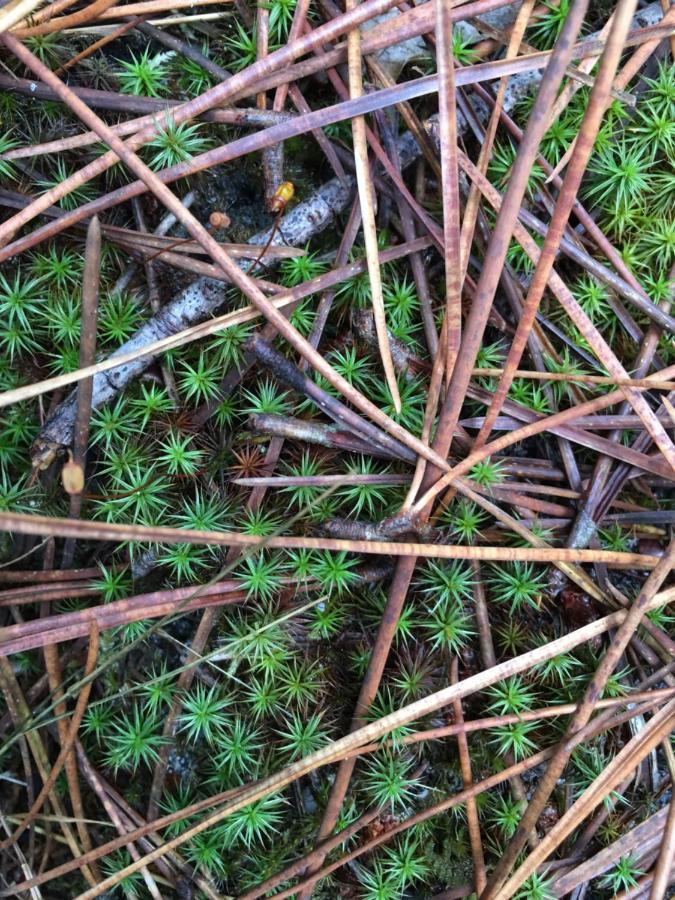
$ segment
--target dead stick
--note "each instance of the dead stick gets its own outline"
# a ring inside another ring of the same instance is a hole
[[[650,900],[662,900],[666,895],[670,880],[671,870],[675,861],[675,799],[672,794],[675,789],[675,757],[668,738],[662,743],[670,775],[671,783],[671,799],[669,807],[668,816],[665,826],[659,855],[653,876],[653,880],[650,895]]]
[[[435,30],[437,53],[440,152],[442,176],[443,244],[445,278],[445,298],[446,304],[444,338],[444,373],[446,384],[450,382],[460,348],[462,324],[461,283],[460,207],[459,190],[459,169],[457,159],[457,149],[458,141],[453,49],[453,33],[450,3],[445,0],[435,0],[436,15]]]
[[[80,341],[79,364],[81,368],[94,365],[96,352],[96,329],[100,272],[101,246],[101,231],[98,217],[94,217],[88,226],[85,250],[85,263],[82,288],[81,334]],[[85,470],[92,404],[93,378],[87,378],[80,382],[77,389],[77,406],[73,439],[73,451],[72,460],[81,475],[82,486],[81,490],[70,493],[70,518],[77,518],[81,515],[82,503],[81,491],[85,484]],[[65,542],[62,559],[62,568],[67,569],[72,565],[75,547],[73,539]]]
[[[483,890],[486,882],[486,872],[480,830],[480,824],[475,799],[472,797],[467,799],[466,806],[467,822],[474,868],[474,884],[477,895]],[[462,731],[457,733],[457,741],[463,785],[464,790],[470,789],[473,783],[470,755],[466,733]],[[464,721],[461,699],[457,699],[452,703],[457,725],[463,725]],[[451,683],[457,684],[459,680],[459,669],[457,657],[454,657],[451,666]]]

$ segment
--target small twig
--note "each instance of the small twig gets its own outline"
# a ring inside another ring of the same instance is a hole
[[[481,893],[486,883],[485,863],[484,859],[477,808],[475,800],[472,796],[466,803],[467,823],[474,868],[474,884],[477,895]],[[470,755],[466,733],[462,731],[457,733],[457,741],[463,785],[464,790],[470,789],[473,784]],[[461,700],[457,699],[453,703],[453,710],[457,724],[461,726],[464,722]],[[454,657],[451,666],[451,684],[457,684],[459,680],[459,669],[457,657]]]
[[[103,37],[96,41],[88,47],[76,54],[55,70],[55,75],[60,75],[76,64],[89,57],[95,52],[114,40],[136,27],[148,17],[134,17]]]
[[[375,200],[369,166],[365,119],[361,116],[354,116],[351,123],[354,151],[354,159],[361,212],[365,248],[371,292],[371,300],[378,339],[379,351],[385,376],[396,412],[401,413],[401,402],[387,332],[378,250],[377,234],[375,216]],[[361,38],[359,29],[355,28],[348,33],[347,42],[349,85],[349,94],[351,99],[357,99],[363,95],[362,75]],[[356,9],[356,0],[345,0],[346,13]]]
[[[254,414],[249,417],[249,428],[256,433],[280,437],[304,443],[310,443],[322,446],[390,459],[399,457],[379,447],[358,438],[351,431],[338,429],[334,426],[317,421],[271,414]]]
[[[164,46],[180,54],[198,65],[214,78],[219,81],[224,81],[231,77],[231,73],[202,53],[195,47],[176,36],[168,33],[145,21],[139,27],[140,31]]]
[[[65,28],[78,26],[85,22],[98,19],[114,4],[116,0],[95,0],[90,5],[69,15],[57,18],[31,27],[16,28],[11,32],[14,36],[22,39],[41,36],[61,31]]]
[[[85,263],[82,287],[82,303],[79,366],[83,368],[94,364],[96,353],[96,330],[101,252],[101,231],[98,217],[93,217],[88,228],[85,249]],[[72,460],[81,472],[82,487],[84,487],[87,448],[89,436],[93,389],[93,378],[87,378],[79,382],[77,390],[77,407],[74,427]],[[80,517],[82,506],[82,496],[81,491],[70,494],[70,517],[76,518]],[[65,570],[71,567],[75,548],[74,540],[65,542],[62,559],[62,566]]]
[[[446,384],[450,383],[461,344],[462,314],[461,301],[462,267],[460,232],[459,170],[457,160],[458,134],[455,90],[452,23],[450,3],[445,0],[435,0],[436,14],[435,32],[437,48],[440,153],[442,173],[442,196],[444,239],[445,296],[446,302],[445,326],[444,371]],[[476,872],[477,881],[480,875]]]
[[[254,334],[249,342],[249,346],[259,361],[279,379],[300,393],[310,398],[331,418],[339,425],[346,426],[358,438],[365,441],[374,441],[381,449],[413,462],[416,457],[406,447],[356,414],[340,401],[334,398],[298,369],[284,356]]]
[[[667,894],[667,890],[670,882],[671,870],[675,861],[675,799],[672,794],[675,789],[675,757],[670,742],[670,738],[666,738],[662,745],[670,775],[671,787],[671,799],[669,806],[668,815],[664,828],[658,860],[654,870],[653,879],[650,895],[650,900],[662,900]]]

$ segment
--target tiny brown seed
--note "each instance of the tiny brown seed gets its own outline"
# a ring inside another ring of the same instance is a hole
[[[82,467],[71,459],[63,465],[62,472],[62,481],[64,489],[68,494],[80,494],[84,487],[84,473]]]
[[[212,227],[218,229],[226,229],[230,226],[231,222],[230,218],[224,213],[220,211],[213,211],[209,217],[209,221]]]

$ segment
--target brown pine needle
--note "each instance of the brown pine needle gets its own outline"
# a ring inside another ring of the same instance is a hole
[[[387,331],[381,275],[378,254],[379,250],[375,217],[375,202],[369,164],[365,120],[363,116],[355,116],[351,121],[355,166],[370,287],[371,299],[381,361],[396,413],[401,413],[401,401]],[[359,29],[354,27],[347,35],[349,87],[350,99],[357,99],[363,95],[361,37]],[[356,8],[356,0],[346,0],[345,11],[349,12]]]

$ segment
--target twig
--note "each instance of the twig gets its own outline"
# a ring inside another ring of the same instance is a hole
[[[474,868],[474,885],[476,893],[480,894],[486,883],[485,863],[480,832],[480,826],[475,799],[472,797],[467,799],[466,804],[467,823]],[[464,790],[471,789],[473,782],[470,754],[465,731],[457,733],[457,742],[463,786]],[[453,703],[453,710],[457,724],[461,726],[464,722],[461,700],[457,699]],[[457,684],[459,680],[459,668],[456,656],[451,663],[451,684]]]
[[[351,121],[356,175],[360,206],[373,312],[378,339],[379,351],[385,376],[396,412],[401,413],[401,402],[387,332],[379,259],[375,214],[375,200],[369,166],[365,118],[357,114]],[[347,40],[349,95],[351,99],[358,99],[363,95],[361,45],[361,36],[358,27],[348,33]],[[348,13],[357,7],[356,0],[345,0],[345,9]]]
[[[78,382],[82,378],[95,375],[93,404],[95,408],[107,402],[150,365],[155,355],[166,350],[178,347],[228,328],[257,318],[258,314],[253,307],[246,307],[196,325],[189,324],[194,320],[208,317],[224,300],[224,293],[216,282],[205,278],[195,282],[147,323],[109,358],[93,366],[0,394],[0,407]],[[50,416],[36,444],[35,466],[48,465],[57,450],[71,443],[75,407],[72,393]],[[272,302],[282,308],[305,296],[339,283],[351,275],[365,270],[365,263],[357,261],[304,283],[289,291],[280,293]],[[311,199],[299,216],[289,216],[289,230],[300,238],[311,233],[313,229],[325,227],[333,211],[325,204],[323,190],[320,197]],[[380,254],[383,262],[399,258],[429,245],[428,239],[418,239],[411,244],[392,248]],[[252,241],[259,241],[265,235],[253,235]],[[189,327],[176,333],[176,328]],[[111,370],[116,370],[109,375],[103,375]]]
[[[159,298],[159,289],[156,271],[152,261],[156,253],[144,260],[144,267],[148,301],[154,315],[160,312],[161,306]],[[167,392],[175,407],[179,406],[178,394],[172,372],[164,360],[160,360],[160,370]],[[137,226],[142,234],[149,236],[141,203],[138,198],[133,198],[132,206]]]
[[[450,383],[461,344],[462,315],[461,291],[462,283],[462,266],[460,230],[459,170],[457,160],[458,135],[455,90],[452,21],[450,13],[450,3],[445,0],[435,0],[438,84],[440,153],[442,174],[442,195],[444,242],[445,292],[446,307],[445,322],[444,372],[446,383]],[[480,878],[477,870],[476,879]]]
[[[665,823],[659,856],[654,871],[650,896],[650,900],[662,900],[667,895],[667,891],[670,881],[671,871],[675,858],[675,800],[672,795],[675,784],[675,759],[669,737],[663,743],[663,749],[670,774],[671,788],[671,800],[669,806],[667,819]]]
[[[331,418],[339,425],[346,426],[356,437],[365,442],[373,441],[382,449],[391,454],[410,461],[415,461],[415,455],[404,446],[354,413],[344,404],[334,398],[301,372],[281,354],[254,333],[248,344],[258,360],[279,379],[302,394],[310,398]]]
[[[95,362],[96,348],[96,330],[101,251],[101,233],[98,217],[93,217],[88,228],[85,249],[85,262],[82,289],[81,335],[80,339],[79,366],[83,368],[91,365]],[[92,405],[93,379],[88,377],[80,382],[77,389],[77,405],[74,429],[72,462],[81,472],[82,488],[85,483],[86,458]],[[81,491],[70,494],[70,517],[76,518],[80,517],[82,506],[82,496]],[[67,541],[64,546],[61,566],[65,569],[70,568],[74,555],[75,545],[73,541]]]
[[[249,419],[249,426],[253,432],[280,437],[300,442],[365,454],[388,459],[397,458],[382,448],[360,440],[350,431],[337,429],[334,425],[330,425],[317,421],[270,414],[253,414]]]

